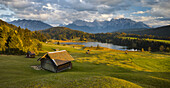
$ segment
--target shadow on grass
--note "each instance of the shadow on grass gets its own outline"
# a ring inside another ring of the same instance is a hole
[[[153,54],[159,54],[170,55],[170,52],[150,52]]]
[[[114,77],[126,80],[137,84],[143,87],[148,88],[170,88],[170,79],[169,81],[170,74],[169,76],[170,72],[136,72],[130,73],[126,72],[124,73],[118,73],[112,74],[108,74],[108,76]]]
[[[152,72],[138,71],[134,71],[130,69],[126,69],[121,67],[115,66],[109,66],[102,64],[97,65],[90,63],[81,63],[73,62],[73,68],[71,69],[66,70],[60,73],[69,73],[71,72],[82,73],[82,72],[86,74],[100,74],[104,76],[108,76],[117,78],[126,80],[141,86],[145,88],[170,88],[170,79],[169,81],[170,77],[170,72]]]
[[[9,55],[25,55],[27,53],[25,52],[24,51],[17,48],[9,48],[7,49],[3,50],[5,51],[0,51],[0,54]]]

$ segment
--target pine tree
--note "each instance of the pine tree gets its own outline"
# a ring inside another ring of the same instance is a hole
[[[84,36],[81,36],[80,39],[80,41],[84,41]]]
[[[170,52],[170,48],[168,46],[166,49],[167,52]]]
[[[60,45],[60,42],[58,40],[57,45]]]
[[[9,44],[8,45],[9,47],[8,48],[10,49],[10,53],[13,54],[20,54],[20,51],[18,50],[22,50],[23,46],[22,42],[19,38],[18,36],[14,35],[13,35],[10,40]]]
[[[148,47],[148,51],[151,52],[151,47]]]
[[[41,43],[37,43],[37,49],[40,50],[41,50],[42,46],[42,44]]]

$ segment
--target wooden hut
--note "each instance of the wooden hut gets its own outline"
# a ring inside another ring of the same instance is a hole
[[[71,69],[72,67],[72,63],[70,62],[74,60],[72,56],[65,50],[63,50],[61,51],[49,52],[47,53],[36,61],[41,61],[41,67],[46,70],[48,70],[54,72],[59,72],[67,69]]]
[[[35,54],[34,51],[28,51],[26,55],[27,58],[35,58]]]

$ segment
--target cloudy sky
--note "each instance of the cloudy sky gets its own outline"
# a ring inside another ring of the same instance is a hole
[[[113,18],[115,19],[122,18],[128,18],[137,21],[141,21],[151,26],[155,27],[159,26],[168,25],[170,24],[170,0],[0,0],[0,19],[1,19],[8,22],[11,21],[19,19],[25,19],[40,20],[47,23],[53,25],[51,26],[56,26],[60,24],[66,24],[71,23],[76,20],[94,21],[96,19],[101,21],[105,20],[109,20]]]

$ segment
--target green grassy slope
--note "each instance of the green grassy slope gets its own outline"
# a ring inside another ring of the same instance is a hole
[[[155,39],[143,38],[142,37],[143,40],[150,41],[161,42],[165,43],[170,44],[170,40],[165,40]],[[138,39],[140,38],[132,37],[121,37],[119,38],[128,39]]]
[[[77,87],[86,88],[94,87],[105,88],[138,88],[142,87],[149,88],[170,88],[170,77],[169,73],[170,73],[169,67],[170,55],[157,54],[145,52],[129,52],[126,54],[120,51],[112,51],[92,50],[90,54],[85,54],[86,51],[81,49],[76,49],[71,46],[67,46],[50,44],[43,44],[43,49],[41,52],[42,54],[48,51],[54,51],[52,50],[58,48],[61,50],[65,49],[76,59],[73,62],[73,68],[59,73],[52,73],[48,71],[44,70],[35,70],[29,66],[35,65],[39,65],[41,63],[36,61],[40,56],[36,56],[36,58],[25,58],[25,56],[16,56],[8,55],[10,56],[2,55],[0,57],[0,88],[24,88],[26,87],[31,88],[35,87],[36,88],[48,87],[55,88],[73,88]]]

